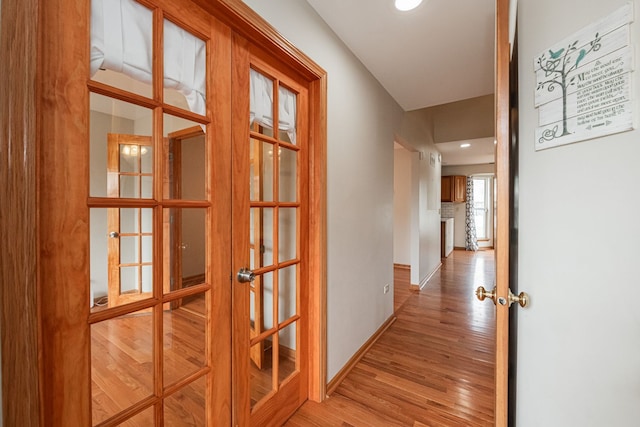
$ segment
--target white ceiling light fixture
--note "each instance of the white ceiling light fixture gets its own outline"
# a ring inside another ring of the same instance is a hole
[[[459,146],[462,148],[467,148],[471,146],[471,144],[469,143],[464,143]]]
[[[395,0],[395,7],[400,11],[409,11],[416,8],[417,7],[422,3],[422,0]]]

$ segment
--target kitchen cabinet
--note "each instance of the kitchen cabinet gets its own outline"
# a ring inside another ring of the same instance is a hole
[[[441,202],[466,202],[466,188],[467,176],[457,176],[443,176],[441,179]]]

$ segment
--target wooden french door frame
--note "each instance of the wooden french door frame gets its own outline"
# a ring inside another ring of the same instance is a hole
[[[309,264],[305,244],[309,227],[308,188],[309,173],[308,102],[307,82],[294,75],[275,58],[268,56],[242,36],[235,35],[233,45],[234,93],[245,95],[233,98],[233,217],[233,272],[249,266],[252,235],[254,252],[262,252],[261,230],[270,230],[265,237],[273,254],[265,263],[253,262],[257,283],[252,295],[251,284],[234,282],[233,291],[233,377],[234,425],[269,425],[285,421],[308,397],[309,360],[308,355],[309,305],[307,280]],[[290,85],[296,96],[296,132],[298,140],[293,144],[281,139],[277,125],[267,133],[260,132],[261,127],[249,127],[250,68],[265,74],[273,83],[273,123],[279,123],[278,87]],[[296,271],[295,312],[287,314],[287,319],[280,319],[279,273],[292,266]],[[280,229],[279,213],[292,210],[296,213],[295,230],[295,255],[291,258],[280,259],[281,249]],[[279,181],[282,173],[279,151],[295,153],[295,198],[281,198]],[[279,372],[282,361],[278,354],[285,348],[279,344],[281,334],[290,327],[295,330],[295,369],[284,379]],[[250,296],[255,295],[253,314],[271,314],[269,326],[265,328],[268,317],[254,319],[254,325],[250,328]],[[266,382],[258,396],[253,396],[253,385],[259,377]],[[269,282],[272,299],[264,298],[260,288]],[[262,211],[271,211],[272,222],[261,223]],[[250,194],[248,183],[257,177],[261,178],[253,186],[254,194]],[[258,307],[261,302],[272,302],[271,306]],[[250,225],[252,214],[255,228],[251,234]],[[264,159],[265,163],[255,164],[256,157]],[[273,189],[264,192],[260,191],[263,186]],[[272,356],[264,360],[267,350]],[[273,172],[263,174],[263,168]]]
[[[310,216],[307,250],[309,262],[309,297],[310,303],[308,316],[310,324],[309,333],[309,372],[308,399],[318,402],[325,399],[327,382],[326,327],[327,302],[326,297],[327,267],[327,207],[326,203],[327,159],[327,73],[312,60],[287,40],[241,0],[193,0],[201,7],[224,20],[235,32],[262,49],[264,53],[276,57],[308,80],[309,98],[309,210],[314,214]]]
[[[90,367],[89,353],[84,351],[90,341],[89,316],[89,276],[88,147],[86,142],[89,138],[87,81],[89,69],[87,42],[90,3],[85,0],[2,0],[1,47],[2,57],[14,59],[0,63],[3,78],[1,82],[1,140],[3,172],[0,176],[3,203],[13,207],[3,218],[0,231],[12,247],[2,247],[2,319],[13,319],[2,323],[3,412],[6,425],[89,425],[90,419],[91,386],[87,380]],[[310,210],[316,213],[311,220],[308,243],[310,278],[310,366],[309,399],[324,400],[326,388],[326,72],[291,44],[240,0],[192,0],[222,22],[224,26],[244,36],[304,75],[309,80],[310,124]],[[220,371],[208,397],[217,403],[210,415],[222,425],[231,425],[228,391],[231,386],[230,376]],[[230,287],[220,286],[212,289],[214,304],[210,311],[216,316],[228,317],[230,307],[215,304],[232,291]],[[212,347],[212,356],[219,360],[231,360],[228,348]],[[221,39],[211,43],[230,58],[224,42],[231,33],[222,31]],[[214,71],[224,75],[230,71],[227,63],[214,63]],[[222,87],[208,96],[228,96],[230,89]],[[228,174],[229,170],[213,168],[212,179]],[[214,121],[230,122],[231,117],[216,117]],[[219,271],[220,277],[229,277],[229,271]],[[213,253],[212,262],[224,253]],[[218,152],[218,156],[225,157],[230,153]],[[213,223],[212,228],[225,226]]]

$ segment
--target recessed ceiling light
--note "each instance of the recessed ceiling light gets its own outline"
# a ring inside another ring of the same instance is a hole
[[[471,144],[469,143],[464,143],[459,146],[462,148],[467,148],[471,146]]]
[[[401,11],[408,11],[413,9],[417,7],[421,4],[422,0],[395,0],[395,8]]]

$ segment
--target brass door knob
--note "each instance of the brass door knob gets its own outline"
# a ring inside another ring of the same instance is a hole
[[[494,287],[492,291],[488,291],[482,286],[481,286],[477,288],[476,293],[477,298],[481,301],[485,300],[485,298],[490,298],[494,303],[495,306],[496,302],[496,288]]]
[[[514,303],[518,303],[522,308],[524,308],[528,306],[530,302],[530,299],[528,294],[524,292],[520,292],[517,296],[512,293],[510,289],[509,292],[509,306]]]

